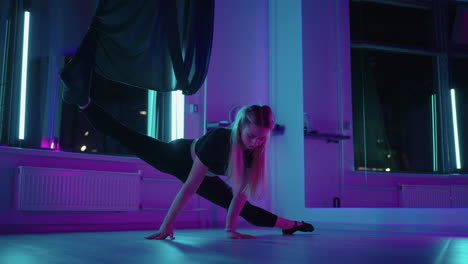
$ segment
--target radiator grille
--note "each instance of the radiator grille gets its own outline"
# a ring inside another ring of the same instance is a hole
[[[451,207],[450,194],[450,186],[436,185],[401,185],[400,202],[400,207]]]
[[[79,170],[31,167],[20,166],[18,172],[16,179],[16,206],[18,210],[29,211],[133,211],[139,209],[140,191],[140,172],[136,173],[109,172],[101,171]]]
[[[451,189],[452,195],[452,206],[455,207],[468,207],[468,186],[466,185],[453,185]]]

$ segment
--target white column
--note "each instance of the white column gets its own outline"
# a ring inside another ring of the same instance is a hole
[[[271,185],[271,201],[273,211],[281,216],[290,218],[299,217],[305,206],[304,197],[304,145],[303,122],[303,78],[302,55],[302,33],[301,0],[271,0],[269,8],[270,56],[270,104],[273,110],[278,124],[285,125],[286,129],[284,135],[272,136],[269,151],[269,174]]]

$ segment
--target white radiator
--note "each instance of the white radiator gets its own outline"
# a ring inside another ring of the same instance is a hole
[[[400,207],[451,207],[451,196],[450,185],[401,185],[400,192]]]
[[[451,187],[452,203],[452,207],[468,207],[468,185],[452,185]]]
[[[15,200],[17,210],[30,211],[132,211],[139,210],[140,194],[140,186],[141,172],[135,173],[111,172],[102,171],[80,170],[63,169],[20,166],[16,178],[16,185]]]

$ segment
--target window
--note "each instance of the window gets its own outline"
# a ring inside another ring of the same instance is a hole
[[[352,80],[353,90],[353,116],[355,129],[354,134],[354,143],[356,151],[355,160],[358,169],[366,169],[391,172],[399,171],[432,172],[437,164],[432,164],[432,154],[437,155],[432,148],[432,118],[431,97],[433,93],[432,56],[427,56],[371,50],[354,50],[352,54],[353,70]]]
[[[1,5],[0,12],[0,102],[3,104],[0,107],[0,140],[4,137],[5,116],[6,112],[2,109],[5,107],[3,103],[5,100],[5,94],[6,90],[5,88],[7,81],[6,71],[7,59],[7,51],[6,51],[8,43],[8,29],[7,31],[9,21],[8,20],[8,12],[9,10],[8,1],[4,1],[7,2]]]
[[[109,81],[95,74],[93,82],[92,97],[95,103],[102,107],[122,123],[132,129],[142,134],[147,134],[148,102],[148,91]],[[131,154],[130,152],[113,139],[102,134],[96,131],[86,119],[84,115],[74,106],[60,102],[62,105],[60,136],[59,146],[61,150],[78,152],[97,153]]]
[[[410,1],[393,0],[389,1],[350,1],[350,14],[352,49],[351,55],[352,75],[355,166],[355,170],[414,173],[446,173],[467,172],[465,155],[468,145],[465,135],[468,131],[465,119],[467,114],[468,82],[465,72],[468,65],[468,41],[464,33],[468,28],[463,22],[468,14],[462,2],[454,1],[428,1],[420,0]]]
[[[77,47],[87,30],[98,1],[42,1],[9,0],[0,2],[0,11],[0,144],[15,147],[42,149],[57,149],[64,151],[129,155],[129,151],[110,138],[96,132],[76,107],[62,102],[62,89],[59,79],[59,71]],[[176,128],[171,130],[171,114],[177,115],[178,124],[177,129],[183,131],[183,111],[172,111],[172,98],[180,98],[173,101],[179,104],[178,108],[183,110],[184,104],[180,97],[152,92],[109,81],[95,74],[93,81],[94,88],[91,95],[94,100],[118,119],[122,123],[139,132],[167,141],[171,140],[171,132],[175,132]],[[24,60],[23,51],[27,51],[28,57]],[[28,28],[28,39],[23,33]],[[174,137],[183,137],[180,132]],[[24,82],[26,89],[21,89]],[[27,67],[23,62],[27,62]],[[22,75],[26,72],[27,76]]]
[[[403,46],[409,46],[423,48],[433,48],[435,45],[433,19],[433,12],[429,5],[396,4],[383,4],[378,2],[366,1],[352,1],[350,5],[351,19],[351,40],[356,42],[358,41],[378,43],[384,43],[388,45]]]
[[[450,60],[451,78],[450,86],[453,96],[453,110],[457,119],[452,118],[451,126],[454,126],[453,142],[455,149],[455,154],[452,158],[455,160],[457,169],[467,174],[468,170],[467,168],[468,162],[467,154],[468,148],[468,138],[465,136],[468,135],[468,78],[466,71],[468,68],[468,58],[453,58]]]

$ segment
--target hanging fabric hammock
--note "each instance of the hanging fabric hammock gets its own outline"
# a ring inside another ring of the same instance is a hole
[[[181,90],[184,95],[191,95],[196,93],[203,83],[207,74],[212,45],[214,13],[214,0],[100,0],[88,34],[96,34],[88,40],[94,42],[94,70],[107,79],[140,88],[154,90],[160,92],[166,92]]]

